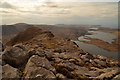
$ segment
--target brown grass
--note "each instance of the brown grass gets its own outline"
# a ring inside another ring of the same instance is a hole
[[[31,27],[33,28],[29,28],[21,32],[13,38],[7,43],[5,44],[8,46],[12,46],[19,43],[23,43],[28,41],[32,39],[36,36],[41,34],[48,33],[49,35],[49,33],[53,34],[49,31],[45,31],[40,29],[36,27]]]

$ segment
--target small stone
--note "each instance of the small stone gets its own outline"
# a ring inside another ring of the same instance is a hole
[[[62,79],[66,78],[63,74],[57,73],[56,76],[57,78]]]
[[[86,53],[79,53],[82,55],[86,55]]]
[[[60,49],[56,49],[58,50],[54,50],[54,52],[62,53],[62,50]]]
[[[105,61],[101,61],[97,59],[94,59],[94,63],[95,62],[100,65],[104,67],[108,66],[107,65]]]
[[[76,60],[74,59],[69,59],[69,62],[74,62]]]
[[[36,53],[37,55],[42,57],[47,55],[45,53],[45,52],[40,50],[39,49]]]

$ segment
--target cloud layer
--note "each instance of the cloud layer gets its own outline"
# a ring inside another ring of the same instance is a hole
[[[3,23],[4,24],[9,24],[19,22],[24,22],[38,24],[42,23],[49,24],[57,24],[61,23],[66,24],[97,24],[108,25],[108,24],[109,23],[109,25],[113,25],[117,25],[118,8],[118,4],[115,2],[55,2],[45,1],[41,2],[37,1],[36,2],[32,0],[28,2],[17,1],[13,0],[15,2],[4,1],[0,2],[1,3],[1,7],[0,8],[2,13]],[[108,22],[113,22],[111,23]],[[112,21],[113,20],[115,21]]]

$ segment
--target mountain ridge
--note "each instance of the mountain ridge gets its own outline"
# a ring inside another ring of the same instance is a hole
[[[55,25],[47,25],[43,24],[41,25],[37,25],[22,23],[16,23],[18,24],[8,25],[4,25],[2,26],[3,30],[2,28],[2,35],[3,33],[2,37],[3,41],[2,40],[4,46],[11,38],[12,38],[16,35],[21,31],[28,28],[35,27],[41,28],[42,30],[46,30],[50,31],[56,36],[67,38],[74,40],[77,40],[78,37],[86,34],[87,32],[88,31],[84,28],[80,26],[78,27],[70,26],[72,27],[63,26],[65,27],[59,27]],[[9,27],[10,26],[12,27]]]

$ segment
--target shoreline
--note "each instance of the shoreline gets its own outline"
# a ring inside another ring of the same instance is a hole
[[[114,52],[118,52],[118,45],[117,45],[113,43],[111,44],[107,42],[105,42],[101,40],[93,38],[86,38],[91,41],[81,41],[81,42],[89,44],[92,44],[104,49],[110,51]]]
[[[100,31],[108,33],[111,33],[115,35],[119,36],[119,37],[112,40],[114,40],[111,45],[110,43],[109,43],[99,39],[93,38],[89,38],[89,37],[85,39],[89,40],[91,41],[81,41],[81,42],[89,44],[92,44],[104,49],[108,51],[117,52],[119,52],[120,50],[119,51],[120,41],[119,43],[120,38],[120,34],[119,35],[120,32],[119,32],[112,30],[97,30]]]
[[[113,38],[114,42],[113,43],[119,46],[120,46],[120,31],[116,30],[101,30],[99,31],[110,33],[115,35],[119,37],[114,39]]]

